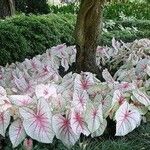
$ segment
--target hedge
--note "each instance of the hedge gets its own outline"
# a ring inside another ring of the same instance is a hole
[[[58,15],[50,14],[52,15],[33,16],[35,15],[29,16],[17,16],[13,18],[8,19],[4,21],[0,21],[0,64],[4,66],[7,62],[9,63],[17,61],[22,61],[22,58],[29,58],[42,53],[48,48],[61,43],[74,44],[73,33],[74,26],[73,21],[74,23],[72,15],[67,14],[65,15]]]
[[[0,21],[0,65],[7,65],[5,64],[17,61],[21,61],[25,58],[30,58],[38,54],[43,53],[46,49],[58,44],[62,43],[66,43],[67,45],[71,45],[76,44],[73,37],[74,25],[75,27],[76,16],[71,14],[52,14],[48,15],[43,15],[37,16],[33,15],[29,16],[20,15],[22,16],[17,16]],[[150,32],[149,27],[150,21],[147,20],[143,21],[116,21],[114,26],[110,30],[109,25],[107,28],[108,32],[104,32],[100,44],[106,45],[110,45],[112,37],[116,37],[116,39],[121,40],[128,42],[141,38],[150,38]],[[127,30],[123,31],[117,27],[121,25],[124,27],[128,27],[132,28],[132,26],[139,28],[136,32],[131,30],[129,31]]]

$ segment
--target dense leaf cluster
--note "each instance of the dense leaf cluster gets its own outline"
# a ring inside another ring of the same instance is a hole
[[[23,140],[27,145],[26,135],[37,141],[43,143],[52,143],[55,136],[62,141],[65,146],[70,147],[76,143],[82,133],[86,136],[91,136],[92,138],[101,136],[105,131],[107,124],[107,118],[109,118],[116,122],[116,136],[123,136],[132,131],[141,124],[142,121],[147,121],[147,116],[150,109],[150,58],[149,54],[150,50],[150,40],[146,39],[136,40],[131,43],[127,43],[116,41],[113,37],[112,42],[112,47],[106,47],[98,46],[96,53],[96,58],[97,64],[102,70],[103,82],[95,77],[95,75],[89,72],[82,72],[79,74],[70,72],[63,77],[60,76],[58,70],[60,65],[67,71],[69,67],[76,60],[76,51],[75,46],[70,46],[68,47],[64,44],[51,48],[41,55],[38,55],[31,59],[26,59],[21,63],[14,63],[5,67],[1,66],[0,71],[0,135],[5,136],[8,127],[9,129],[9,137],[12,143],[13,147],[17,147]],[[114,75],[111,70],[116,62],[118,69],[117,70]],[[122,61],[118,65],[117,61]],[[103,68],[108,66],[111,68]]]

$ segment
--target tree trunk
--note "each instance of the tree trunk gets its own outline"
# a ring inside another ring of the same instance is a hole
[[[77,21],[76,26],[75,33],[77,53],[76,64],[76,70],[79,74],[82,71],[86,71],[94,73],[98,75],[98,77],[101,73],[99,69],[96,64],[96,48],[97,48],[101,33],[102,23],[103,8],[105,0],[82,0],[80,6],[81,4],[80,8],[79,13],[77,17]]]
[[[13,0],[1,0],[0,7],[0,18],[5,18],[7,16],[11,16],[15,14],[15,1]]]

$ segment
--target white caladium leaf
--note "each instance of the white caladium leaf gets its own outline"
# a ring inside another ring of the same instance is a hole
[[[87,136],[90,134],[89,129],[88,131],[87,125],[85,121],[85,119],[82,112],[81,111],[73,110],[72,109],[71,116],[71,120],[70,121],[72,129],[75,134],[80,135],[82,133]]]
[[[107,84],[106,82],[104,83],[94,84],[96,85],[92,86],[88,89],[88,95],[89,93],[91,99],[91,97],[94,98],[97,94],[100,95],[98,94],[105,95],[110,91],[110,89]]]
[[[75,78],[74,85],[74,89],[81,90],[88,90],[93,84],[94,86],[94,77],[92,73],[86,72],[82,72],[80,76],[79,73]]]
[[[70,118],[65,118],[61,115],[54,115],[52,120],[53,124],[53,128],[57,138],[61,140],[65,146],[66,145],[68,147],[70,147],[74,145],[77,141],[79,139],[79,135],[75,134],[72,129],[71,126],[70,122]]]
[[[36,86],[35,91],[37,98],[41,98],[42,97],[46,99],[50,98],[52,96],[53,97],[57,97],[57,95],[56,88],[52,85],[48,85],[40,84]]]
[[[121,70],[121,71],[118,78],[117,79],[118,81],[131,82],[134,80],[135,80],[136,75],[135,72],[135,68],[133,68],[129,70],[127,69]]]
[[[4,137],[5,137],[5,133],[8,126],[10,122],[10,112],[7,110],[8,111],[0,112],[0,134]]]
[[[138,90],[134,90],[133,93],[133,94],[137,100],[138,101],[143,104],[147,107],[150,106],[150,100],[147,95],[142,92],[141,91],[137,89]]]
[[[123,136],[127,134],[133,130],[138,126],[140,125],[141,117],[140,113],[135,109],[132,108],[129,103],[125,101],[120,107],[117,111],[115,115],[116,123],[117,121],[116,128],[116,136]]]
[[[61,64],[65,69],[66,72],[69,68],[68,60],[66,58],[62,58],[61,63]]]
[[[101,122],[103,122],[102,106],[102,104],[98,105],[100,106],[95,107],[92,103],[88,102],[88,106],[87,107],[85,119],[87,124],[88,124],[88,128],[92,134],[94,132],[99,128]]]
[[[34,102],[32,98],[30,96],[26,95],[13,95],[9,96],[9,98],[13,105],[14,104],[18,106],[26,106]]]
[[[49,106],[45,99],[42,99],[42,98],[38,100],[37,108],[34,110],[32,110],[28,108],[24,107],[25,108],[20,108],[19,111],[21,115],[23,118],[23,125],[27,134],[32,138],[40,142],[45,143],[52,143],[54,135],[54,133],[52,129],[52,121],[51,123],[52,115]]]
[[[0,98],[3,97],[5,97],[7,94],[5,89],[1,86],[0,87]]]
[[[102,75],[106,82],[110,84],[114,84],[115,82],[113,78],[110,74],[108,70],[106,68],[104,71],[103,69]]]
[[[116,84],[114,88],[117,90],[119,90],[123,92],[134,90],[136,87],[134,83],[124,82],[120,82],[122,83]]]
[[[5,97],[1,97],[0,102],[0,112],[3,112],[12,107],[12,105],[8,98],[4,96]]]
[[[145,59],[141,59],[137,64],[136,69],[136,74],[140,76],[142,76],[144,74],[148,64],[150,64],[150,60],[146,58]]]
[[[117,55],[118,54],[118,50],[119,50],[121,45],[118,41],[117,42],[113,36],[112,43],[112,45],[115,51],[114,50],[114,55]]]
[[[103,116],[106,118],[108,116],[108,112],[111,107],[112,100],[112,96],[111,95],[107,95],[104,99],[103,98],[101,102],[102,104],[102,108]]]
[[[145,70],[148,75],[150,76],[150,63],[148,66],[147,64],[146,70]]]
[[[104,132],[107,126],[107,122],[104,118],[103,122],[100,123],[100,127],[93,133],[92,132],[91,137],[97,137],[101,136]]]
[[[11,142],[14,148],[15,147],[16,147],[25,139],[26,135],[22,122],[20,119],[18,119],[12,123],[9,128],[9,135]]]
[[[25,92],[29,87],[29,85],[26,80],[23,76],[23,75],[19,78],[18,78],[14,76],[14,79],[13,79],[16,86],[21,92]]]
[[[118,90],[116,90],[113,95],[112,102],[112,107],[117,104],[120,105],[122,105],[126,99],[125,98],[123,95],[123,93]]]
[[[89,97],[86,91],[85,90],[83,91],[75,90],[73,94],[73,97],[72,106],[77,110],[83,111],[86,110],[86,104],[89,99]]]

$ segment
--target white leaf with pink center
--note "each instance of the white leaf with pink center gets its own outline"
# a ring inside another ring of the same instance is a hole
[[[107,118],[109,109],[111,108],[112,98],[112,96],[111,95],[107,95],[106,97],[101,100],[102,105],[102,109],[103,115],[106,119]]]
[[[51,123],[52,115],[49,106],[45,99],[42,99],[42,98],[38,100],[37,108],[34,110],[32,110],[28,108],[24,107],[25,108],[20,108],[19,111],[21,115],[23,118],[23,125],[27,134],[32,138],[40,142],[45,143],[52,143],[54,135],[54,133],[52,129],[52,121]]]
[[[49,85],[39,84],[41,85],[37,85],[35,89],[35,91],[37,98],[41,98],[42,97],[46,99],[50,98],[51,97],[57,97],[57,94],[56,89],[53,85]]]
[[[74,145],[77,141],[79,139],[79,135],[75,134],[72,129],[71,126],[70,122],[70,118],[66,118],[61,115],[54,115],[52,121],[53,119],[52,123],[53,121],[53,128],[57,138],[61,140],[65,146],[66,145],[68,147],[70,147]]]
[[[137,90],[139,89],[135,90],[134,89],[133,94],[137,100],[138,101],[143,104],[147,107],[150,106],[150,98],[145,94],[139,90]]]
[[[92,134],[94,132],[99,128],[101,122],[103,122],[102,106],[102,104],[99,105],[95,107],[92,103],[88,102],[88,106],[87,107],[85,119],[87,124],[88,124],[88,128]]]
[[[0,134],[4,137],[5,137],[5,133],[8,126],[10,122],[10,112],[7,110],[8,111],[0,112]]]
[[[140,125],[141,120],[141,116],[139,112],[135,109],[132,108],[134,107],[131,107],[129,103],[125,101],[120,107],[117,111],[115,115],[116,123],[117,121],[116,128],[116,136],[123,136],[134,130],[136,127]]]
[[[13,95],[9,96],[9,98],[12,104],[19,106],[26,106],[33,103],[34,101],[30,96],[26,95]]]
[[[86,91],[84,90],[85,91],[79,90],[75,90],[73,94],[73,97],[72,106],[77,110],[83,111],[86,110],[86,106],[87,102],[89,99],[89,97]]]
[[[113,108],[116,104],[120,106],[121,105],[125,102],[123,101],[126,101],[125,96],[124,98],[123,93],[118,90],[116,90],[113,95],[112,102],[111,106],[112,105]]]
[[[79,90],[88,90],[93,84],[94,86],[94,78],[93,74],[92,74],[88,72],[83,72],[85,73],[82,72],[80,76],[79,74],[75,77],[74,86],[75,91],[76,89]]]
[[[26,135],[22,122],[20,119],[18,119],[12,123],[9,128],[9,135],[11,142],[14,148],[15,147],[16,147],[25,139]]]
[[[87,122],[86,124],[85,119],[83,113],[81,111],[73,110],[72,109],[71,116],[71,121],[70,119],[72,129],[75,134],[80,135],[82,133],[87,136],[90,134],[90,133],[87,127]]]
[[[18,89],[22,92],[26,92],[29,88],[30,84],[29,86],[29,82],[28,84],[26,80],[23,76],[23,75],[19,78],[18,79],[15,75],[13,80],[14,82],[14,83]]]
[[[3,112],[12,107],[12,105],[8,98],[4,96],[5,97],[1,97],[0,102],[0,112]]]
[[[134,83],[124,82],[120,82],[122,83],[116,84],[114,88],[117,90],[119,90],[123,92],[134,90],[136,87]]]

